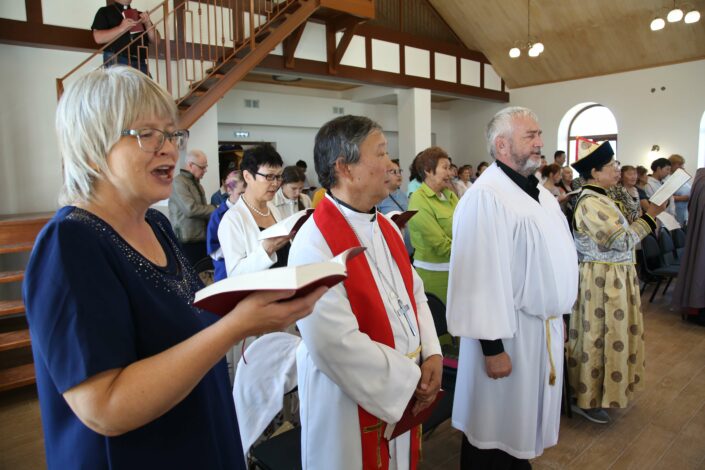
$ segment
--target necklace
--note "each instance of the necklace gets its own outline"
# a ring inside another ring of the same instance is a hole
[[[267,208],[267,212],[265,213],[262,212],[257,209],[250,204],[242,194],[241,196],[240,196],[244,203],[250,210],[259,215],[262,217],[268,217],[272,214],[269,208]]]
[[[367,250],[366,254],[374,266],[381,280],[381,285],[391,304],[394,311],[399,319],[404,318],[413,336],[417,335],[412,321],[409,316],[410,306],[402,301],[397,293],[399,290],[396,284],[396,280],[392,274],[392,281],[390,282],[378,265],[374,246],[374,223],[371,227],[371,234],[370,238],[372,243],[371,250]],[[332,198],[341,214],[357,238],[360,245],[365,246],[361,238],[341,207],[337,199],[331,194]],[[388,269],[392,272],[392,263],[389,254],[385,248],[384,252]]]

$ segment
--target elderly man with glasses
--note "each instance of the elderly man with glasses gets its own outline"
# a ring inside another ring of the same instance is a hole
[[[216,208],[207,202],[204,190],[200,182],[208,168],[207,158],[204,152],[197,150],[190,150],[187,155],[184,166],[174,180],[173,190],[169,200],[169,216],[175,232],[189,261],[193,265],[206,256],[206,228],[211,214]]]

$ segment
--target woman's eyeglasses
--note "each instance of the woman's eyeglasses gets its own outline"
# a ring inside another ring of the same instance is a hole
[[[269,182],[274,182],[275,180],[280,183],[283,179],[283,175],[281,174],[262,174],[264,173],[255,172],[256,175],[259,175],[263,177]]]
[[[171,132],[150,128],[143,128],[141,129],[126,129],[121,132],[121,136],[133,136],[137,138],[138,144],[143,151],[150,152],[156,152],[162,149],[164,144],[167,139],[179,150],[184,150],[189,137],[189,131],[185,129],[181,129]]]

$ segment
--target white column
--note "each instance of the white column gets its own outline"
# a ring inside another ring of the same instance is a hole
[[[397,90],[398,124],[398,141],[400,165],[404,171],[403,188],[407,188],[409,173],[408,168],[417,153],[431,146],[431,90],[413,88]]]

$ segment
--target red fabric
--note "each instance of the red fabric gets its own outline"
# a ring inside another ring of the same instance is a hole
[[[353,313],[356,317],[360,331],[368,335],[372,340],[394,348],[394,338],[383,301],[378,290],[374,288],[375,282],[366,256],[358,256],[348,262],[347,266],[348,276],[344,284]],[[326,196],[316,207],[313,218],[334,256],[349,248],[360,245],[358,238],[341,213]],[[387,470],[389,465],[389,453],[388,442],[383,436],[385,425],[380,419],[358,406],[359,419],[361,435],[363,470],[374,469]],[[416,305],[413,294],[413,280],[411,267],[404,244],[389,222],[378,214],[378,220],[380,228],[394,260],[399,268],[416,316]],[[411,457],[412,469],[416,468],[420,448],[419,433],[412,432]]]

